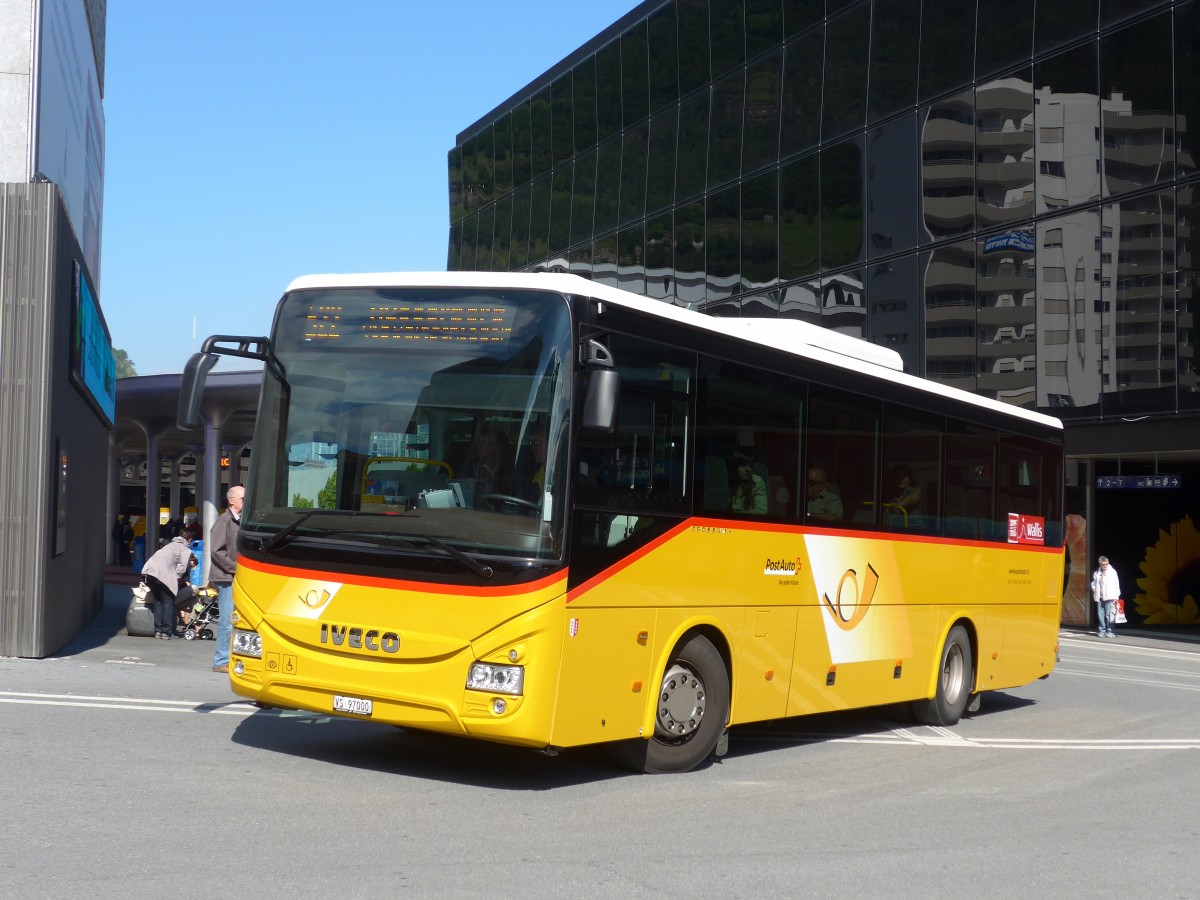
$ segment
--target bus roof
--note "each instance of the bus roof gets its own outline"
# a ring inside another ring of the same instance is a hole
[[[901,356],[894,351],[833,330],[795,319],[733,318],[708,315],[569,274],[543,272],[539,273],[471,272],[407,272],[305,275],[292,281],[287,291],[341,288],[456,288],[554,291],[561,294],[584,295],[667,320],[841,367],[928,393],[1061,430],[1063,424],[1056,418],[905,373]]]

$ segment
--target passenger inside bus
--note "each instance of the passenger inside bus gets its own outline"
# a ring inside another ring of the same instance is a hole
[[[841,498],[828,481],[825,469],[819,466],[813,466],[808,469],[807,482],[807,518],[821,522],[839,522],[843,515],[843,506]]]
[[[915,484],[910,469],[905,465],[896,465],[891,469],[890,480],[892,494],[887,504],[903,510],[907,516],[920,511],[922,499],[920,488]]]
[[[480,431],[463,464],[463,477],[473,479],[475,504],[479,506],[483,497],[492,494],[510,495],[512,490],[512,468],[507,437],[499,428],[489,427]]]
[[[528,450],[523,455],[525,460],[524,473],[519,482],[521,486],[519,496],[528,501],[538,503],[542,502],[545,489],[547,442],[545,424],[538,424],[532,433]]]
[[[730,504],[730,511],[758,515],[766,515],[768,510],[768,502],[765,478],[756,473],[754,460],[747,453],[736,453],[733,458],[732,468],[736,477],[731,491]]]

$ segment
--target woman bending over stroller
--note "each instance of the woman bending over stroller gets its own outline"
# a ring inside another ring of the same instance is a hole
[[[167,640],[178,638],[175,629],[177,608],[189,606],[193,596],[192,588],[188,580],[188,573],[198,562],[184,536],[177,536],[160,548],[143,566],[142,574],[153,595],[155,604],[154,613],[156,638]]]

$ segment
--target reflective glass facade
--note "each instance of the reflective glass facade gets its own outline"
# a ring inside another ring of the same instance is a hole
[[[1195,349],[1200,170],[1200,1],[1128,0],[871,0],[650,0],[461,135],[449,155],[450,269],[547,269],[570,272],[712,314],[799,317],[893,347],[914,373],[1005,401],[1089,423],[1200,412]]]

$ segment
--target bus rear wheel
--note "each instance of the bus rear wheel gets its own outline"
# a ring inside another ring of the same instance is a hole
[[[973,662],[971,642],[966,629],[960,625],[955,625],[949,632],[941,654],[935,696],[928,700],[914,701],[912,705],[914,715],[918,722],[929,725],[951,726],[957,723],[965,712],[970,701],[973,678]]]
[[[622,754],[623,761],[635,768],[650,774],[664,774],[690,771],[713,754],[726,726],[730,704],[730,684],[728,670],[722,657],[711,641],[700,635],[694,635],[678,646],[667,664],[656,701],[654,733],[650,739],[626,742]]]

